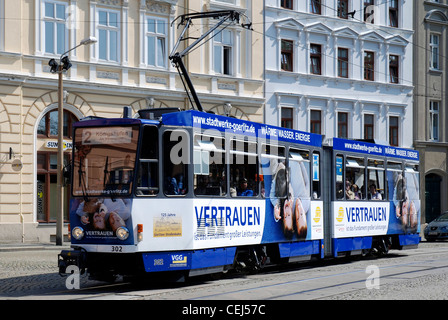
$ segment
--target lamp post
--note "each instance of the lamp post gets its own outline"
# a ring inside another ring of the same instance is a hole
[[[84,45],[89,45],[97,42],[96,38],[90,37],[83,40],[76,46],[63,53],[60,57],[58,64],[53,58],[48,62],[52,73],[58,73],[58,143],[57,166],[57,202],[56,225],[56,245],[63,245],[63,235],[64,213],[64,201],[63,170],[64,151],[63,140],[63,86],[63,70],[67,71],[72,65],[66,55],[77,48]]]

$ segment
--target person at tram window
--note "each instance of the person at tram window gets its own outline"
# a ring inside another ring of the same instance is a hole
[[[347,179],[346,182],[346,188],[345,190],[346,194],[346,198],[350,200],[351,200],[355,199],[355,195],[353,191],[351,189],[351,184]]]
[[[250,189],[248,189],[248,180],[245,178],[243,178],[240,183],[240,188],[237,189],[237,195],[240,196],[245,196],[250,197],[254,195],[252,190]]]
[[[377,191],[376,186],[375,184],[371,184],[369,187],[369,195],[371,200],[382,200],[382,198],[381,194]]]
[[[361,199],[361,195],[359,189],[359,187],[355,184],[352,185],[352,190],[354,194],[354,199],[358,200]]]

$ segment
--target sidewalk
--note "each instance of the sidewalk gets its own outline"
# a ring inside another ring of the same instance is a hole
[[[0,240],[0,252],[10,252],[19,251],[42,250],[58,250],[69,249],[70,247],[70,242],[64,242],[63,245],[59,246],[54,243],[49,243],[27,242],[1,242]]]

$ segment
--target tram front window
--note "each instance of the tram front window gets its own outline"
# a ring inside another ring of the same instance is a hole
[[[73,192],[73,196],[125,196],[129,195],[132,189],[133,177],[136,155],[138,136],[138,127],[134,126],[130,126],[122,127],[115,126],[111,127],[97,127],[75,128],[74,145]]]

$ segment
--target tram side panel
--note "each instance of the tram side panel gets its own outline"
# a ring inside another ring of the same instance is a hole
[[[341,150],[335,150],[333,156],[332,199],[330,207],[332,248],[332,256],[360,253],[364,250],[377,249],[384,245],[386,252],[389,248],[396,249],[411,248],[419,244],[420,220],[421,213],[420,207],[417,165],[409,165],[405,158],[383,158],[392,160],[403,169],[393,170],[386,165],[385,169],[385,191],[382,200],[349,200],[344,195],[341,200],[336,199],[336,187],[338,182],[344,186],[344,193],[346,184],[345,169],[345,162],[338,161],[336,154],[341,155]],[[390,147],[379,146],[382,153],[386,148],[394,149]]]
[[[283,163],[272,160],[278,163],[271,163],[262,167],[262,171],[264,178],[264,183],[266,200],[266,216],[262,242],[266,243],[306,241],[323,239],[323,200],[311,200],[310,189],[311,178],[309,170],[304,170],[302,163],[290,161],[288,173]]]

